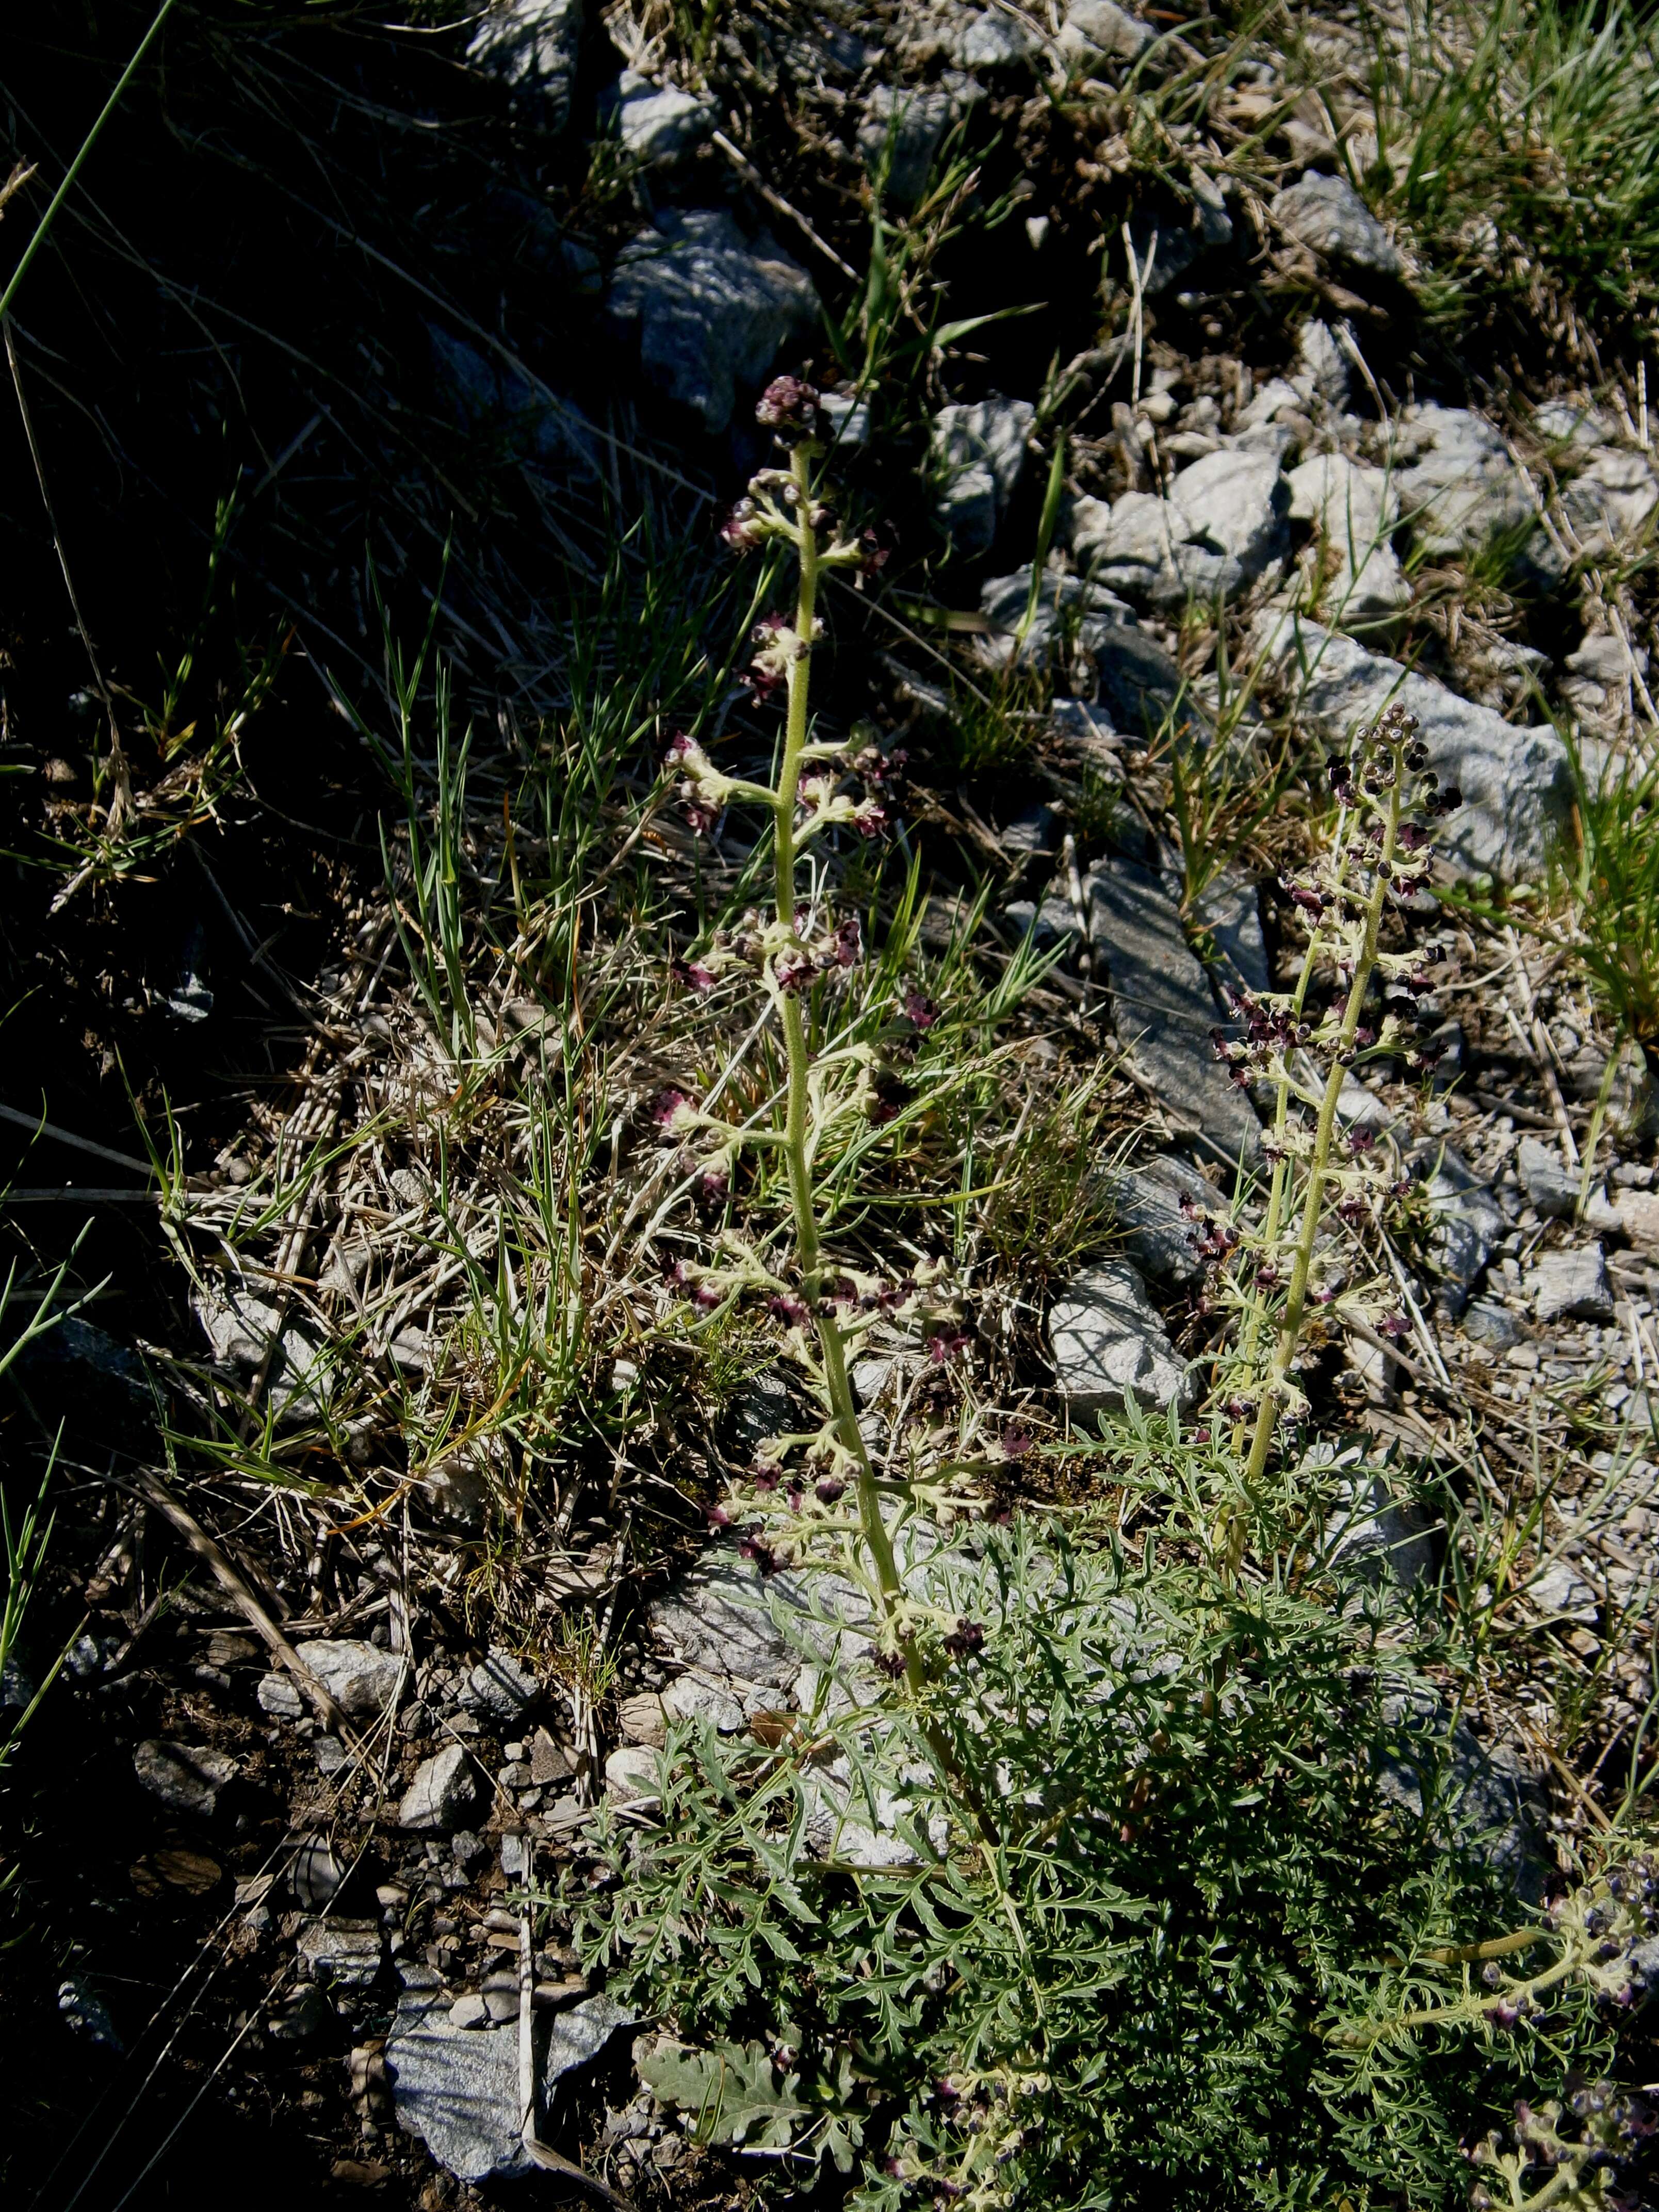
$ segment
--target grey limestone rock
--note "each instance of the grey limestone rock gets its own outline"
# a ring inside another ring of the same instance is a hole
[[[292,1721],[299,1719],[304,1710],[303,1701],[296,1686],[286,1672],[274,1669],[261,1678],[256,1693],[260,1708],[273,1717]]]
[[[1242,870],[1230,866],[1218,872],[1196,898],[1194,919],[1201,936],[1200,951],[1224,987],[1261,994],[1272,988],[1257,884],[1253,877]]]
[[[1431,1580],[1435,1571],[1434,1547],[1419,1512],[1395,1498],[1383,1472],[1361,1468],[1345,1483],[1343,1498],[1328,1522],[1328,1557],[1372,1582],[1390,1580],[1407,1589]]]
[[[1659,505],[1659,478],[1644,453],[1607,448],[1597,452],[1586,467],[1566,484],[1561,495],[1561,508],[1576,550],[1588,556],[1604,555],[1622,547],[1637,537]]]
[[[171,1810],[185,1814],[210,1816],[216,1808],[219,1793],[236,1775],[236,1763],[225,1753],[209,1747],[152,1739],[141,1741],[134,1748],[133,1768],[140,1784]]]
[[[568,120],[586,11],[586,0],[494,0],[474,33],[468,48],[468,58],[476,65],[503,79],[518,92],[535,96],[540,107],[539,124],[550,134],[562,131]]]
[[[574,404],[538,390],[524,376],[433,323],[427,326],[437,375],[454,415],[467,429],[504,440],[512,448],[544,464],[568,463],[591,473],[598,471],[597,441],[592,425]]]
[[[1439,1279],[1438,1302],[1454,1316],[1460,1313],[1507,1230],[1502,1211],[1491,1190],[1474,1175],[1460,1155],[1449,1146],[1431,1146],[1414,1156],[1413,1168],[1424,1179],[1431,1224],[1428,1252]]]
[[[1425,1781],[1449,1815],[1451,1832],[1470,1854],[1505,1878],[1520,1898],[1531,1904],[1540,1901],[1552,1867],[1542,1839],[1547,1802],[1536,1774],[1517,1746],[1506,1739],[1486,1744],[1463,1720],[1449,1729],[1449,1714],[1438,1694],[1424,1683],[1390,1694],[1383,1710],[1398,1735],[1395,1747],[1382,1759],[1379,1778],[1383,1796],[1402,1810],[1420,1818],[1425,1811]]]
[[[1274,198],[1270,212],[1274,222],[1293,238],[1322,258],[1397,279],[1404,274],[1404,262],[1393,241],[1346,179],[1310,173]]]
[[[1516,528],[1535,513],[1534,501],[1495,426],[1472,410],[1426,404],[1405,409],[1397,428],[1395,483],[1401,512],[1420,548],[1435,557],[1479,550],[1501,532]]]
[[[1218,1193],[1190,1164],[1174,1154],[1153,1156],[1112,1176],[1109,1185],[1112,1215],[1127,1256],[1145,1276],[1176,1290],[1186,1287],[1202,1275],[1203,1263],[1195,1249],[1198,1220],[1218,1208]]]
[[[1395,697],[1418,720],[1432,768],[1444,786],[1457,786],[1464,803],[1441,829],[1441,850],[1464,867],[1513,883],[1541,872],[1551,839],[1568,821],[1572,797],[1566,750],[1553,730],[1512,726],[1494,710],[1467,702],[1437,682],[1299,615],[1265,612],[1256,622],[1253,642],[1264,661],[1279,664],[1289,685],[1291,703],[1334,741],[1342,742]]]
[[[759,386],[787,343],[817,327],[820,306],[811,278],[763,232],[751,242],[727,211],[707,209],[661,212],[653,228],[638,234],[617,257],[607,300],[608,313],[620,330],[636,334],[645,375],[674,401],[700,416],[708,431],[718,434],[730,422],[739,391]]]
[[[931,461],[937,518],[956,552],[969,558],[988,552],[1024,471],[1027,442],[1036,415],[1031,403],[992,396],[982,401],[947,405],[935,416],[931,438]]]
[[[1583,1247],[1540,1254],[1529,1279],[1536,1318],[1541,1324],[1567,1319],[1607,1322],[1614,1317],[1614,1301],[1602,1246],[1597,1243]]]
[[[457,2026],[449,2018],[450,2001],[443,1991],[426,1987],[404,1990],[385,2051],[398,2127],[422,2139],[434,2159],[469,2184],[529,2172],[532,2163],[521,2142],[525,2120],[519,2101],[519,2031],[516,2023],[485,2027]],[[555,2014],[538,2014],[538,2028],[548,2039],[537,2070],[544,2092],[565,2073],[595,2058],[618,2029],[633,2024],[633,2015],[602,1994]]]
[[[1078,563],[1099,582],[1135,601],[1172,611],[1189,603],[1234,599],[1288,550],[1289,490],[1273,456],[1229,448],[1202,456],[1174,477],[1168,499],[1128,492],[1112,506],[1085,496],[1074,503],[1072,544]]]
[[[1141,1275],[1124,1261],[1103,1261],[1077,1274],[1053,1302],[1048,1318],[1048,1340],[1059,1389],[1073,1417],[1086,1420],[1101,1413],[1122,1410],[1129,1395],[1145,1409],[1167,1413],[1188,1408],[1195,1400],[1196,1388],[1189,1366],[1174,1352],[1160,1316],[1149,1302]]]
[[[1473,1340],[1490,1345],[1496,1349],[1505,1348],[1518,1340],[1521,1330],[1516,1318],[1506,1306],[1492,1299],[1472,1300],[1462,1318],[1465,1334]]]
[[[1232,1083],[1213,1049],[1216,1005],[1203,969],[1188,942],[1174,897],[1160,878],[1133,861],[1107,859],[1096,863],[1085,881],[1091,942],[1109,971],[1116,1034],[1160,1100],[1224,1163],[1255,1162],[1260,1157],[1261,1125],[1246,1094]]]
[[[938,84],[910,86],[879,85],[873,88],[865,105],[857,133],[859,149],[872,173],[885,170],[885,193],[896,205],[910,206],[921,197],[946,132],[983,97],[983,90],[970,76],[951,70]]]
[[[460,1702],[469,1709],[501,1725],[519,1723],[541,1695],[541,1682],[504,1649],[492,1646],[485,1658],[472,1668],[460,1693]]]
[[[267,1395],[274,1410],[301,1419],[320,1413],[332,1393],[333,1376],[319,1346],[295,1321],[240,1284],[230,1282],[203,1288],[191,1303],[216,1363],[251,1377],[268,1364]]]
[[[1589,398],[1563,397],[1540,403],[1534,410],[1533,422],[1537,435],[1560,451],[1560,458],[1567,461],[1594,452],[1599,447],[1614,443],[1618,428],[1612,417],[1595,406]]]
[[[1351,395],[1352,376],[1350,364],[1330,327],[1320,319],[1311,318],[1301,326],[1297,337],[1301,374],[1308,380],[1310,398],[1316,396],[1334,411],[1346,410]]]
[[[1085,67],[1103,59],[1136,60],[1153,41],[1151,28],[1113,0],[1068,0],[1056,43],[1068,60]]]
[[[379,1974],[382,1956],[382,1933],[374,1921],[329,1918],[313,1919],[300,1932],[297,1945],[299,1955],[307,1965],[313,1978],[324,1984],[345,1988],[367,1988]]]
[[[1357,464],[1341,453],[1326,453],[1310,458],[1289,473],[1291,518],[1311,521],[1327,552],[1335,556],[1335,572],[1322,586],[1322,601],[1332,609],[1338,626],[1385,617],[1411,602],[1411,588],[1390,540],[1399,514],[1398,495],[1386,471]]]
[[[398,1826],[405,1829],[452,1831],[460,1826],[474,1802],[475,1789],[468,1753],[461,1744],[450,1744],[419,1765],[398,1808]]]
[[[317,1676],[338,1706],[349,1714],[362,1716],[378,1715],[396,1698],[405,1670],[402,1658],[370,1643],[354,1639],[312,1640],[295,1646],[298,1656]]]
[[[1112,729],[1138,735],[1158,728],[1182,693],[1180,671],[1170,653],[1137,623],[1132,610],[1102,585],[1075,576],[1045,572],[1040,581],[1036,615],[1022,640],[1019,634],[1030,598],[1032,570],[1028,567],[988,581],[981,589],[981,607],[994,626],[980,649],[988,664],[999,666],[1015,658],[1034,665],[1072,663],[1074,678],[1091,678],[1099,705]]]
[[[652,166],[669,163],[696,149],[714,130],[718,114],[712,102],[672,84],[660,84],[631,69],[623,70],[607,106],[624,153]]]
[[[1569,1218],[1577,1208],[1580,1177],[1565,1168],[1558,1148],[1534,1137],[1524,1137],[1519,1145],[1516,1163],[1516,1171],[1529,1201],[1541,1217],[1547,1218]]]

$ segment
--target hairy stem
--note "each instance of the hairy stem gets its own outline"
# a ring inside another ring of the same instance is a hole
[[[1367,904],[1364,939],[1354,971],[1319,1111],[1291,1281],[1261,1398],[1250,1455],[1243,1476],[1247,1493],[1255,1496],[1264,1473],[1276,1426],[1279,1395],[1297,1349],[1305,1314],[1308,1289],[1316,1236],[1324,1209],[1326,1184],[1340,1095],[1377,953],[1379,929],[1395,853],[1401,810],[1401,779],[1397,771],[1391,793],[1382,857],[1376,869]]]

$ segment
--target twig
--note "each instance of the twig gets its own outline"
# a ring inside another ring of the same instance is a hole
[[[806,217],[768,184],[737,146],[718,129],[713,134],[713,143],[720,149],[744,179],[774,210],[794,223],[816,249],[850,281],[858,282],[858,273],[817,232]]]
[[[289,1671],[330,1729],[349,1743],[353,1736],[344,1715],[323,1683],[301,1657],[216,1541],[153,1472],[140,1470],[130,1479],[132,1485],[179,1532],[206,1565],[246,1620]]]
[[[116,1164],[123,1165],[147,1176],[154,1171],[151,1164],[75,1134],[40,1117],[0,1103],[0,1118],[32,1133]]]

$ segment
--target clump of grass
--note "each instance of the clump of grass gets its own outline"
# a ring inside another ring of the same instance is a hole
[[[1575,916],[1572,952],[1621,1031],[1647,1050],[1659,1044],[1659,755],[1635,748],[1599,776],[1591,775],[1577,746],[1570,746],[1577,795],[1577,845],[1559,841],[1553,858],[1556,887]]]
[[[1488,9],[1456,0],[1449,7],[1412,6],[1402,31],[1379,20],[1375,33],[1372,93],[1377,126],[1376,164],[1366,182],[1420,240],[1431,267],[1427,305],[1453,315],[1478,296],[1499,295],[1628,318],[1650,312],[1659,296],[1659,108],[1654,100],[1659,50],[1650,21],[1624,0],[1501,0]]]

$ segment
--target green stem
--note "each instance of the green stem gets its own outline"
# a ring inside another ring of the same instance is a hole
[[[78,150],[0,296],[0,319],[5,316],[27,270],[92,149],[171,9],[174,0],[165,0]]]
[[[1293,1359],[1303,1324],[1315,1243],[1324,1206],[1325,1188],[1340,1094],[1377,952],[1378,933],[1395,852],[1403,776],[1396,762],[1382,857],[1376,867],[1366,909],[1365,928],[1319,1112],[1291,1283],[1261,1399],[1250,1456],[1243,1476],[1247,1495],[1257,1494],[1272,1444],[1280,1390]],[[1288,1085],[1281,1096],[1281,1112],[1288,1098]]]

